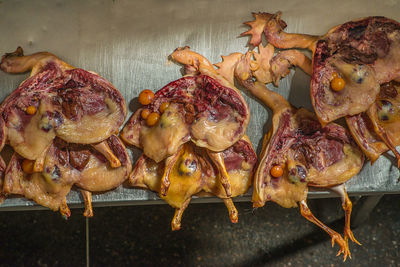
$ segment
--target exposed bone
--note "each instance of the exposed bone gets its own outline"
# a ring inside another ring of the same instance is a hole
[[[371,105],[379,91],[379,84],[399,79],[400,64],[398,51],[400,46],[398,36],[400,28],[400,23],[384,17],[368,17],[350,21],[332,28],[325,34],[320,36],[287,33],[283,31],[286,27],[286,23],[280,19],[281,11],[275,14],[263,13],[253,14],[256,20],[244,23],[252,28],[243,34],[253,36],[250,42],[253,46],[261,43],[261,35],[265,35],[268,42],[278,48],[305,48],[311,50],[315,59],[312,69],[316,69],[311,78],[311,87],[312,103],[316,113],[322,125],[348,115],[355,115],[361,112],[365,112]],[[366,45],[368,41],[375,42],[369,37],[364,40],[362,38],[359,45],[356,37],[352,36],[350,29],[357,29],[357,27],[367,27],[365,35],[369,36],[376,33],[382,43],[383,50],[378,50],[373,53],[369,50],[365,51],[364,47],[376,47],[376,44]],[[330,89],[331,76],[333,72],[339,72],[346,82],[345,90],[338,94]],[[357,68],[363,67],[365,81],[353,82],[353,80],[358,80],[350,71]],[[360,52],[354,53],[345,49],[346,42],[342,46],[341,41],[348,42],[350,48]],[[333,50],[332,55],[325,55],[324,51]],[[351,62],[347,62],[346,53],[350,53]],[[385,141],[392,148],[391,142]],[[275,77],[277,83],[280,77]],[[307,63],[302,68],[307,68]],[[339,46],[335,47],[336,41]],[[312,72],[306,70],[307,74]],[[364,54],[365,59],[361,59]],[[311,63],[309,68],[311,71]]]
[[[117,168],[121,166],[121,162],[120,161],[114,154],[112,150],[109,146],[106,140],[103,141],[97,144],[92,144],[92,148],[93,147],[107,158],[108,162],[109,161],[112,168]]]
[[[85,210],[83,214],[86,217],[93,217],[92,200],[92,193],[89,191],[83,190],[81,189],[80,191],[82,196],[84,200],[85,206]]]
[[[136,112],[122,132],[123,139],[136,146],[143,148],[144,154],[137,162],[129,178],[132,186],[148,189],[158,192],[161,198],[177,210],[171,224],[173,230],[180,230],[181,218],[183,213],[190,201],[192,195],[214,195],[223,199],[227,199],[228,195],[233,197],[242,194],[248,190],[256,161],[256,155],[246,136],[237,133],[246,128],[249,118],[248,107],[241,94],[233,85],[233,68],[230,63],[236,64],[235,54],[223,58],[225,64],[216,64],[220,69],[216,71],[212,64],[203,56],[190,50],[188,46],[177,49],[170,55],[171,59],[184,65],[187,76],[171,83],[154,94],[155,98],[148,108],[158,111],[160,103],[165,102],[164,95],[171,95],[173,99],[168,99],[170,110],[166,110],[161,117],[159,123],[150,129],[140,118],[140,109]],[[225,97],[225,103],[235,107],[231,113],[230,109],[224,112],[228,115],[222,119],[210,119],[206,106],[210,104],[208,98],[207,103],[197,102],[193,95],[202,95],[201,89],[212,96],[210,110],[220,97]],[[183,112],[188,111],[192,109],[206,110],[205,116],[197,116],[195,121],[187,120],[186,116],[178,117]],[[229,211],[232,222],[237,222],[237,212],[231,200],[223,200]],[[225,167],[224,156],[229,160],[229,170]],[[171,140],[180,145],[171,148]],[[234,103],[229,102],[229,98],[237,98]],[[178,131],[183,134],[178,135],[173,131]],[[188,99],[187,104],[181,102]],[[177,98],[176,95],[185,97]],[[153,153],[148,153],[150,149]]]
[[[145,180],[144,182],[146,167],[147,169],[146,162],[148,159],[143,154],[136,162],[132,171],[129,175],[128,180],[130,185],[139,187],[144,188],[148,187],[147,186]],[[155,190],[157,189],[149,186],[148,186],[150,190]],[[155,163],[154,161],[154,165],[156,165]]]
[[[345,241],[341,235],[324,224],[315,217],[310,210],[307,205],[306,200],[304,200],[300,202],[300,211],[303,217],[307,219],[309,221],[315,224],[322,229],[327,233],[330,235],[332,243],[332,248],[336,242],[339,245],[340,249],[337,255],[337,256],[343,253],[344,259],[343,261],[345,261],[347,257],[351,258],[351,256],[347,242]]]

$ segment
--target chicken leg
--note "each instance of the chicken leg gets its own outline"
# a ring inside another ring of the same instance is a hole
[[[344,257],[344,261],[345,261],[348,255],[350,259],[351,257],[350,250],[349,252],[348,242],[345,241],[341,235],[324,224],[314,216],[310,210],[307,205],[306,200],[302,200],[300,203],[300,211],[302,215],[302,216],[322,229],[331,236],[332,244],[332,248],[336,242],[339,245],[340,249],[337,255],[337,256],[343,253]]]
[[[175,211],[173,219],[171,223],[171,227],[173,231],[180,230],[181,228],[181,222],[182,216],[185,210],[188,206],[190,202],[191,198],[189,198],[185,200],[180,208],[176,208]]]
[[[80,189],[81,194],[84,200],[85,206],[85,210],[83,214],[86,217],[93,217],[92,200],[92,193],[89,191],[84,190]]]

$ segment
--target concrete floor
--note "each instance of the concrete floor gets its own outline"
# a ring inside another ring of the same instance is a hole
[[[329,236],[303,218],[297,209],[284,209],[274,204],[253,211],[250,203],[236,203],[240,215],[238,224],[230,224],[224,204],[191,204],[184,215],[182,231],[170,232],[170,221],[173,215],[173,209],[166,205],[95,208],[95,217],[89,220],[90,266],[287,266],[400,266],[400,195],[387,195],[380,202],[368,220],[354,231],[355,236],[363,245],[350,244],[352,259],[342,263],[342,257],[335,257],[338,247],[331,248]],[[84,266],[86,262],[86,221],[81,215],[82,209],[73,209],[71,218],[65,222],[59,214],[48,211],[0,212],[0,266]],[[338,199],[309,200],[310,206],[316,216],[341,233],[343,225],[341,206]]]

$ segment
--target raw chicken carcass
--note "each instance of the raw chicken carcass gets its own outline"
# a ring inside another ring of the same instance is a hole
[[[25,57],[20,46],[14,53],[10,53],[3,56],[0,66],[3,71],[10,73],[23,73],[31,70],[30,77],[23,81],[20,86],[5,99],[0,108],[7,130],[7,141],[19,155],[27,159],[36,160],[44,157],[54,138],[58,137],[69,143],[86,144],[92,144],[101,142],[117,132],[124,121],[126,114],[126,103],[119,91],[109,82],[95,73],[72,67],[52,54],[45,52],[36,53]]]
[[[369,17],[351,21],[335,27],[322,36],[315,36],[303,34],[295,34],[283,32],[287,24],[281,19],[281,12],[275,14],[263,13],[253,14],[256,20],[246,23],[252,28],[242,35],[252,34],[250,43],[257,46],[261,41],[261,35],[264,34],[269,43],[278,48],[303,48],[311,50],[313,54],[312,64],[303,54],[295,50],[284,50],[272,59],[276,62],[278,56],[283,64],[279,64],[282,68],[276,71],[279,80],[279,73],[288,73],[288,68],[292,65],[297,65],[311,76],[311,86],[310,95],[318,119],[324,124],[345,116],[352,135],[363,151],[373,162],[384,152],[390,149],[395,155],[400,166],[400,153],[396,150],[395,146],[400,144],[400,137],[396,119],[398,117],[397,82],[400,78],[400,23],[384,17]],[[292,55],[286,57],[285,52]],[[337,82],[342,83],[339,87]]]
[[[273,201],[286,208],[296,207],[299,202],[301,214],[308,220],[316,224],[328,233],[332,239],[332,244],[337,243],[340,247],[339,254],[343,252],[345,260],[350,254],[348,244],[348,239],[358,243],[350,229],[350,216],[352,208],[351,202],[342,184],[358,173],[363,166],[364,158],[362,153],[345,128],[334,123],[330,123],[323,127],[313,113],[303,108],[296,109],[280,95],[268,89],[263,82],[258,81],[253,75],[251,60],[253,53],[247,52],[236,64],[228,63],[235,68],[235,76],[239,82],[273,111],[272,126],[264,137],[260,161],[255,174],[252,202],[254,207],[262,207],[268,201]],[[326,226],[313,215],[307,205],[306,201],[309,186],[316,187],[331,188],[339,193],[342,198],[342,205],[345,212],[345,221],[344,238],[338,233]]]
[[[80,189],[85,201],[85,210],[84,215],[88,217],[93,216],[91,201],[91,192],[100,192],[110,190],[116,188],[126,180],[132,168],[130,160],[123,143],[117,136],[113,135],[106,141],[113,154],[118,157],[120,163],[120,167],[112,167],[110,162],[106,157],[91,146],[86,146],[79,144],[69,144],[59,138],[55,138],[47,152],[44,158],[43,167],[43,171],[39,172],[33,172],[33,161],[25,159],[16,153],[13,155],[7,167],[3,187],[3,193],[8,194],[17,194],[33,200],[40,205],[47,207],[55,211],[59,210],[64,217],[68,218],[71,214],[66,201],[66,197],[74,184]],[[32,168],[27,167],[30,163]]]
[[[166,160],[162,161],[158,163],[144,155],[139,158],[129,179],[132,186],[151,190],[160,193],[160,197],[175,209],[175,214],[171,224],[172,231],[181,229],[181,219],[184,211],[187,207],[193,195],[201,196],[212,195],[222,198],[228,210],[231,221],[235,224],[238,220],[238,213],[231,198],[246,193],[252,183],[254,169],[257,159],[256,155],[246,135],[228,149],[221,152],[211,152],[207,149],[198,147],[191,142],[186,143],[180,147],[172,164]],[[168,169],[170,184],[169,189],[165,197],[162,193],[162,185],[163,174]],[[224,178],[224,176],[228,176],[230,181],[230,196],[226,194],[224,186],[221,182]],[[224,166],[222,170],[215,162],[216,157],[221,159]]]
[[[125,126],[121,134],[122,139],[130,144],[143,149],[145,155],[158,162],[176,153],[182,144],[191,141],[197,146],[206,148],[212,151],[219,152],[224,150],[231,146],[243,136],[250,118],[250,114],[247,104],[237,89],[217,73],[212,65],[208,60],[196,53],[191,51],[188,47],[179,48],[170,55],[172,59],[186,66],[186,76],[168,84],[155,93],[152,103],[137,110]],[[153,112],[159,112],[160,106],[167,101],[170,105],[160,116],[159,122],[154,126],[148,126],[141,116],[143,109],[147,109]]]
[[[129,179],[132,186],[148,189],[159,193],[160,197],[176,209],[171,225],[173,231],[181,228],[181,218],[193,195],[211,194],[223,199],[229,211],[232,222],[237,222],[238,214],[231,198],[245,193],[251,184],[257,157],[248,138],[244,135],[250,116],[247,105],[240,93],[233,85],[233,71],[230,78],[218,72],[206,58],[186,47],[177,49],[170,55],[173,60],[184,65],[185,76],[167,85],[155,93],[149,104],[136,111],[121,133],[123,140],[144,150],[143,154],[136,164]],[[154,114],[157,119],[149,125],[148,120],[150,115],[142,116],[145,112]]]
[[[398,82],[392,81],[381,85],[380,92],[376,100],[367,111],[353,116],[346,117],[347,124],[354,138],[363,151],[372,162],[378,159],[380,155],[390,149],[394,154],[397,159],[398,167],[400,163],[400,155],[396,148],[396,146],[400,145],[400,99],[399,95],[400,91],[400,83]]]
[[[158,163],[164,160],[171,166],[175,163],[178,152],[183,144],[191,141],[198,147],[202,147],[212,152],[222,152],[230,147],[244,136],[250,117],[250,113],[246,102],[240,93],[231,82],[218,73],[212,64],[203,56],[190,50],[189,47],[184,47],[176,49],[170,56],[175,61],[184,65],[186,76],[168,84],[154,94],[154,97],[150,103],[140,108],[136,111],[122,130],[121,137],[126,143],[141,148],[146,156]],[[169,177],[170,170],[168,167],[163,176],[161,184],[161,195],[166,196],[170,184]],[[152,125],[148,125],[148,120],[142,116],[146,111],[156,115],[159,119]],[[224,176],[222,182],[228,196],[231,196],[229,181],[229,177]],[[218,158],[214,160],[219,164],[219,168],[224,168],[222,159]]]

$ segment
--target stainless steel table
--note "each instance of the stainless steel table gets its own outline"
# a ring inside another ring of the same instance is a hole
[[[11,52],[18,46],[22,46],[27,54],[39,51],[48,51],[57,55],[70,64],[89,70],[93,70],[111,81],[122,93],[132,108],[137,93],[146,88],[156,90],[171,81],[180,77],[180,66],[167,63],[167,57],[176,47],[188,45],[194,50],[202,54],[215,63],[220,61],[220,56],[235,52],[247,52],[248,37],[238,37],[247,27],[241,23],[252,19],[251,12],[267,11],[274,12],[281,10],[288,25],[288,31],[315,34],[323,34],[331,27],[354,18],[372,15],[384,15],[400,21],[400,3],[394,0],[366,1],[359,0],[355,1],[246,1],[234,0],[212,1],[173,1],[154,0],[150,1],[106,0],[101,1],[57,0],[24,1],[11,0],[0,2],[0,53]],[[393,163],[393,155],[389,153],[381,157],[372,167],[368,162],[359,175],[347,182],[347,189],[351,195],[364,195],[392,193],[400,193],[399,170]],[[94,206],[153,204],[162,202],[153,192],[121,187],[110,192],[93,196]],[[273,88],[286,97],[296,106],[303,106],[311,108],[308,91],[310,79],[300,70],[293,70],[291,74],[281,82],[280,88]],[[270,113],[262,104],[245,93],[245,97],[250,105],[252,116],[247,133],[259,153],[262,134],[269,126]],[[11,75],[0,72],[1,100],[13,90],[28,75]],[[9,198],[0,206],[0,210],[10,210],[39,208],[30,201],[20,198]],[[73,207],[82,206],[83,200],[76,190],[68,194],[68,203]],[[310,197],[328,197],[333,195],[327,192],[310,192]],[[215,198],[193,199],[193,202],[207,202],[220,201]],[[250,201],[250,192],[244,196],[236,198],[236,201]],[[136,159],[140,152],[136,150],[132,154]]]

